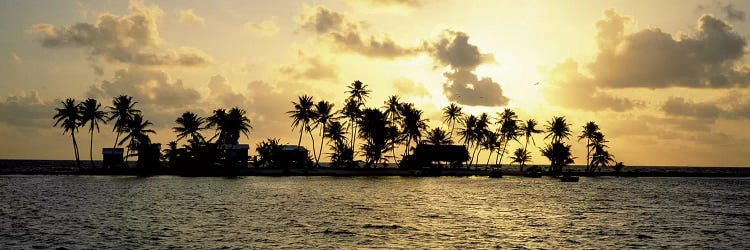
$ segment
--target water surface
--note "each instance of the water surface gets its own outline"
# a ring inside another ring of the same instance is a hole
[[[71,176],[0,176],[0,247],[7,248],[56,247],[77,248],[330,248],[375,247],[398,248],[477,248],[500,247],[523,248],[717,248],[746,249],[750,244],[750,178],[582,178],[580,183],[563,183],[550,179],[504,178],[500,179],[443,177],[435,178],[414,178],[256,177],[222,178]]]

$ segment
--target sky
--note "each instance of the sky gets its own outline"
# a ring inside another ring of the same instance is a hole
[[[386,98],[394,94],[422,109],[430,127],[443,127],[440,109],[453,102],[462,106],[465,113],[493,115],[508,107],[518,112],[520,120],[535,119],[543,124],[554,116],[565,116],[577,137],[586,121],[595,121],[609,141],[609,151],[626,165],[715,166],[750,166],[750,59],[748,55],[748,1],[430,1],[416,0],[245,1],[0,1],[0,109],[0,159],[74,159],[70,136],[53,127],[55,110],[65,98],[94,98],[109,106],[116,95],[132,95],[157,132],[151,140],[165,144],[175,139],[174,120],[186,110],[208,117],[214,109],[237,107],[246,109],[254,130],[239,142],[254,145],[267,138],[278,138],[284,143],[296,144],[297,137],[287,113],[298,96],[306,94],[342,107],[348,85],[359,79],[372,90],[367,107],[382,107]],[[94,159],[100,158],[99,148],[113,146],[115,138],[111,125],[102,125],[100,132],[93,135]],[[570,141],[577,164],[585,164],[586,144],[573,137]],[[76,134],[84,160],[88,158],[90,138],[86,129]],[[531,161],[535,164],[549,163],[534,148]],[[534,139],[542,147],[543,134]],[[508,152],[522,145],[512,142]],[[306,137],[302,145],[311,145]]]

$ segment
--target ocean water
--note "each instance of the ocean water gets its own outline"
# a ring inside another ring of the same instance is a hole
[[[385,177],[381,178],[289,177],[192,178],[167,176],[159,177],[64,176],[0,176],[0,249],[54,248],[61,247],[72,249],[95,248],[141,249],[162,248],[285,248],[298,249],[323,248],[551,248],[616,248],[707,248],[750,249],[750,178],[581,178],[580,183],[563,183],[549,178],[533,179],[510,177],[500,179],[444,177],[428,178]]]

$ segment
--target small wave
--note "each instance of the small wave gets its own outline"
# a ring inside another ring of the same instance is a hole
[[[361,227],[368,229],[394,229],[392,230],[399,229],[408,229],[408,227],[406,227],[399,225],[396,224],[388,225],[372,224],[369,223],[365,224]]]
[[[322,232],[323,234],[332,235],[357,235],[357,233],[345,230],[335,230],[327,229]]]
[[[642,234],[638,234],[635,236],[639,239],[653,239],[654,237],[647,235]]]

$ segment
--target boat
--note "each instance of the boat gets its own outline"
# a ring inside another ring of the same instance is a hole
[[[488,175],[490,179],[491,178],[502,178],[503,175],[501,170],[494,170],[490,171]]]
[[[577,176],[571,176],[570,173],[565,173],[560,177],[560,181],[563,182],[577,182],[579,181],[579,177]]]

